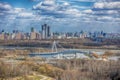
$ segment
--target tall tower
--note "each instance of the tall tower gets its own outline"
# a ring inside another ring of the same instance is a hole
[[[47,29],[47,36],[50,37],[50,26],[48,26]]]
[[[43,24],[45,25],[42,25],[42,38],[44,39],[48,39],[50,36],[50,28],[47,24]]]
[[[42,25],[42,39],[45,39],[46,38],[45,34],[46,36],[46,29],[45,25]]]

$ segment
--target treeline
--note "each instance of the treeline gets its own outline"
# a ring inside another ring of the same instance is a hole
[[[112,38],[114,39],[104,39],[102,43],[106,45],[119,45],[120,47],[120,39],[116,39]]]

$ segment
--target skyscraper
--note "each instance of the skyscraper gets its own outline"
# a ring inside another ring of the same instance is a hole
[[[48,39],[50,36],[50,28],[47,24],[43,24],[45,25],[42,25],[42,39]]]
[[[45,31],[46,29],[45,25],[46,24],[42,25],[42,39],[45,39],[45,35],[46,35]]]
[[[47,29],[47,36],[50,37],[50,26],[48,26]]]

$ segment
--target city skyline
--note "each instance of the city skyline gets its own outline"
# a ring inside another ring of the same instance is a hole
[[[38,30],[42,29],[41,28],[41,25],[45,23],[49,25],[51,27],[52,31],[68,31],[72,32],[84,30],[82,31],[97,31],[112,32],[119,33],[120,29],[120,14],[119,16],[120,8],[120,1],[118,0],[13,0],[0,0],[0,30],[3,29],[7,31],[11,31],[15,29],[17,30],[26,31],[26,32],[30,31],[30,28],[33,27]]]
[[[31,27],[31,31],[26,33],[26,32],[21,31],[17,30],[13,30],[12,33],[7,32],[3,30],[0,31],[0,40],[40,40],[45,39],[43,40],[47,39],[46,40],[50,39],[48,40],[53,39],[83,39],[87,38],[92,39],[98,41],[102,41],[102,39],[118,39],[120,38],[120,34],[118,33],[105,33],[104,31],[96,32],[98,31],[94,32],[87,32],[83,31],[75,32],[69,32],[71,31],[67,32],[62,33],[64,32],[51,32],[51,28],[48,24],[44,24],[42,25],[41,26],[41,30],[37,31],[37,30],[33,28],[35,27]]]

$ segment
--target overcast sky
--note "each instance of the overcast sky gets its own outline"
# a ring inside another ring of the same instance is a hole
[[[16,29],[29,32],[31,27],[35,27],[36,30],[41,30],[41,25],[45,23],[46,23],[51,26],[52,30],[53,31],[57,31],[61,32],[66,31],[70,31],[72,32],[84,30],[82,31],[100,31],[102,30],[106,32],[120,32],[120,0],[0,0],[0,30],[5,29],[5,31],[13,31],[11,30]]]

